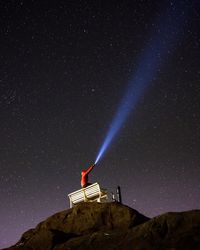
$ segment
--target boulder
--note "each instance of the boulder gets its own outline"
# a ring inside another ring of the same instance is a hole
[[[19,242],[15,245],[6,249],[13,250],[23,250],[27,249],[38,250],[42,250],[46,249],[53,250],[78,249],[104,250],[111,249],[121,249],[125,250],[132,249],[137,250],[148,249],[200,249],[200,210],[196,210],[184,212],[168,213],[150,219],[131,208],[116,202],[107,203],[88,202],[77,205],[73,208],[57,213],[37,225],[35,229],[31,229],[23,234]]]

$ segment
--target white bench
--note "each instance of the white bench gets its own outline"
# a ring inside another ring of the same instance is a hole
[[[100,189],[100,187],[98,183],[94,183],[94,184],[87,186],[89,187],[83,188],[81,189],[69,194],[68,195],[70,202],[70,208],[71,208],[75,205],[82,202],[92,202],[96,201],[99,202],[106,202],[107,198],[108,200],[107,190],[103,189]]]

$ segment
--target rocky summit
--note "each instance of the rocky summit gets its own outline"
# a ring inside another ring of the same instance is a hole
[[[143,215],[131,208],[116,202],[107,203],[87,202],[75,206],[75,207],[55,214],[39,224],[33,229],[31,229],[24,233],[19,241],[13,246],[6,250],[54,250],[81,249],[100,250],[117,249],[124,250],[128,249],[139,250],[149,250],[153,249],[158,250],[163,249],[172,250],[191,250],[200,249],[200,210],[195,210],[183,212],[172,212],[161,215],[151,219]]]

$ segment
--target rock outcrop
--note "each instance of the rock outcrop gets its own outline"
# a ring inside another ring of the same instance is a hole
[[[31,229],[23,234],[19,242],[14,246],[6,249],[13,250],[23,250],[27,249],[38,250],[43,250],[47,249],[52,250],[79,249],[103,250],[106,249],[119,249],[123,250],[130,249],[138,250],[147,249],[200,249],[200,210],[196,210],[176,213],[167,213],[154,218],[150,219],[131,208],[113,201],[112,203],[83,203],[78,205],[71,209],[55,214],[39,224],[35,229]]]

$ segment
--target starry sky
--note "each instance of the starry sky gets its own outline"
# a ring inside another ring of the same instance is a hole
[[[69,204],[67,194],[80,188],[80,172],[93,163],[129,82],[138,66],[140,56],[151,39],[152,31],[156,33],[159,28],[157,20],[162,20],[162,15],[166,9],[176,11],[175,1],[155,1],[151,0],[125,1],[88,1],[84,0],[70,1],[9,0],[0,2],[0,52],[0,207],[0,248],[14,244],[24,231],[36,226],[40,221],[55,213],[68,208]],[[138,102],[136,107],[110,145],[106,153],[90,175],[90,182],[98,182],[110,191],[114,191],[117,185],[121,186],[123,203],[136,209],[146,215],[152,217],[168,211],[180,211],[200,208],[200,73],[200,16],[198,1],[181,0],[190,14],[182,13],[184,17],[184,32],[176,45],[168,51],[169,56],[158,70],[147,90]]]

